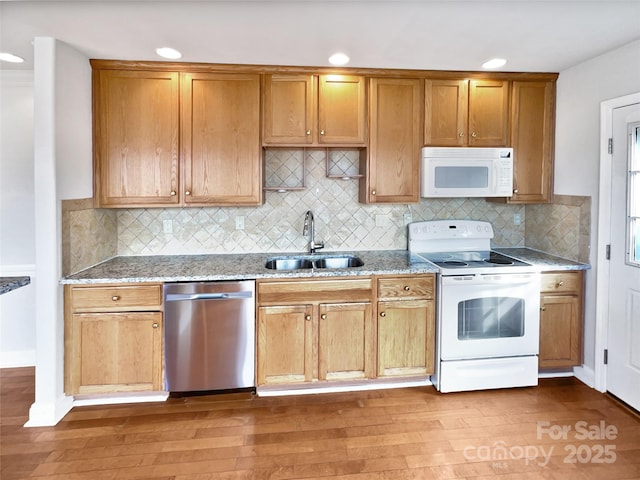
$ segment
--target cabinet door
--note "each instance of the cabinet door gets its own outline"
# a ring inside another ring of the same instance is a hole
[[[374,78],[370,80],[370,126],[369,133],[370,137],[367,162],[365,175],[360,184],[360,201],[364,203],[407,203],[419,201],[419,176],[422,123],[422,96],[421,81],[417,79]]]
[[[555,87],[553,82],[528,82],[514,81],[512,89],[511,112],[511,145],[514,149],[514,195],[506,201],[510,203],[547,203],[551,201],[552,180],[553,172],[553,153],[555,94]]]
[[[378,302],[378,377],[387,377],[421,375],[429,375],[434,372],[435,340],[435,313],[433,300],[399,300]]]
[[[366,88],[365,77],[344,75],[320,75],[319,80],[318,119],[318,142],[322,144],[337,144],[364,145],[366,141]]]
[[[101,207],[121,207],[167,205],[176,205],[179,201],[178,191],[179,181],[179,103],[178,72],[97,70],[93,72],[94,130],[94,183],[96,206]]]
[[[374,374],[372,357],[373,353],[373,334],[371,318],[371,303],[345,303],[343,304],[320,304],[319,309],[320,318],[318,327],[319,333],[318,347],[319,365],[318,374],[319,380],[340,380],[372,378]]]
[[[92,313],[71,315],[74,342],[66,347],[72,348],[70,376],[67,393],[98,393],[153,390],[162,390],[162,312],[141,312],[139,313]]]
[[[571,295],[541,295],[540,335],[539,367],[542,368],[575,366],[581,363],[582,342],[581,319],[581,311],[578,297]]]
[[[465,146],[468,139],[468,80],[425,80],[425,111],[424,144],[431,146]]]
[[[469,85],[469,145],[479,147],[487,146],[494,147],[507,146],[508,142],[509,98],[509,81],[483,80],[470,80]]]
[[[183,202],[188,205],[259,205],[262,201],[262,162],[260,140],[260,76],[253,74],[183,73],[182,78],[182,134],[184,173],[184,182]]]
[[[312,305],[300,305],[296,306],[271,306],[258,308],[257,343],[257,385],[274,384],[282,384],[300,382],[308,382],[312,380],[313,340],[312,316],[313,312]]]
[[[314,122],[315,112],[315,102],[314,79],[313,75],[274,74],[264,76],[263,103],[263,144],[268,145],[303,145],[313,143],[314,139],[313,133],[316,127]]]

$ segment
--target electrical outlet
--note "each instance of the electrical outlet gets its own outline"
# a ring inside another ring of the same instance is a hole
[[[518,226],[521,225],[521,218],[520,214],[516,213],[515,215],[514,213],[513,221],[514,225]]]
[[[412,222],[412,214],[410,213],[404,213],[403,216],[403,221],[405,225],[407,225]]]
[[[235,220],[236,230],[244,230],[245,226],[245,220],[244,216],[236,216]]]
[[[166,234],[172,234],[173,232],[173,224],[172,220],[168,219],[167,220],[163,220],[163,232]]]

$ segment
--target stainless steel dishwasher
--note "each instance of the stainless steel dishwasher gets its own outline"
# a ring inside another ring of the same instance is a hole
[[[164,317],[165,387],[168,392],[192,392],[248,388],[255,387],[254,365],[255,357],[255,281],[235,281],[229,282],[169,283],[164,285]]]

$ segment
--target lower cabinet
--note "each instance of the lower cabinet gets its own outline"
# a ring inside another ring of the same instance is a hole
[[[540,306],[540,330],[539,369],[569,367],[582,364],[583,337],[583,271],[576,272],[551,272],[542,274],[542,280]]]
[[[162,390],[162,284],[121,284],[117,285],[93,285],[89,286],[65,285],[65,393],[70,394],[82,394]]]
[[[370,278],[357,279],[325,279],[297,281],[264,281],[257,284],[258,305],[257,342],[257,386],[308,382],[372,378],[375,374],[374,365],[374,337],[371,308],[372,282]]]
[[[377,328],[378,338],[378,346],[377,371],[378,377],[391,377],[420,375],[425,376],[434,373],[435,349],[435,278],[432,274],[419,277],[406,277],[378,278]]]

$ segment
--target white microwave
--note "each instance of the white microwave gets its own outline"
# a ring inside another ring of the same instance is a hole
[[[513,148],[443,147],[423,147],[421,158],[421,197],[427,198],[438,197],[510,197],[513,193]]]

